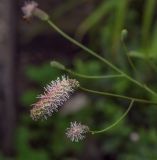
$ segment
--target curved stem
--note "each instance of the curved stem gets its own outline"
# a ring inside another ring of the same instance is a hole
[[[95,52],[90,49],[82,44],[78,42],[74,39],[70,37],[70,36],[65,33],[60,29],[59,29],[49,18],[46,22],[54,29],[65,38],[71,42],[72,43],[81,48],[85,51],[87,51],[87,52],[103,62],[111,68],[116,71],[120,74],[122,74],[125,78],[129,80],[135,84],[146,90],[150,93],[157,96],[157,93],[155,92],[151,89],[147,87],[143,84],[134,79],[128,75],[120,69],[107,60],[101,56],[99,55]]]
[[[92,134],[96,134],[105,132],[114,127],[122,120],[124,119],[132,107],[135,100],[133,99],[132,99],[128,108],[125,112],[116,122],[102,130],[96,131],[90,131]]]
[[[157,102],[155,102],[143,99],[131,97],[126,96],[112,93],[108,92],[104,92],[92,90],[81,87],[78,87],[83,91],[85,91],[91,93],[102,95],[114,97],[120,98],[128,100],[130,100],[134,99],[134,101],[142,103],[152,104],[156,104],[157,106]]]
[[[106,75],[87,75],[78,73],[67,68],[62,64],[59,62],[55,61],[51,61],[50,66],[51,64],[51,66],[64,71],[68,72],[68,73],[81,78],[92,79],[101,79],[116,78],[120,78],[124,76],[120,74]]]

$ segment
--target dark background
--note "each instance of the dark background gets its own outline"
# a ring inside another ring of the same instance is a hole
[[[128,115],[119,125],[105,133],[94,135],[88,135],[84,141],[77,143],[73,143],[68,140],[65,135],[65,131],[71,121],[78,121],[89,126],[92,130],[96,129],[100,130],[108,126],[117,120],[121,116],[128,106],[128,101],[118,98],[107,97],[86,93],[78,90],[58,113],[55,114],[46,121],[42,121],[34,122],[30,117],[31,104],[36,103],[36,96],[43,91],[43,87],[51,81],[62,75],[67,73],[61,71],[50,66],[51,60],[57,60],[78,73],[89,75],[103,75],[114,74],[115,72],[101,62],[79,48],[75,46],[62,37],[46,24],[38,19],[34,18],[27,22],[22,17],[21,7],[25,1],[1,0],[0,3],[0,105],[0,160],[16,159],[17,160],[51,160],[49,159],[62,160],[157,160],[157,120],[156,116],[157,112],[157,106],[150,104],[136,103]],[[141,81],[146,84],[155,91],[157,91],[156,77],[157,69],[157,25],[156,0],[68,0],[38,0],[39,7],[48,13],[55,24],[56,24],[68,34],[103,56],[130,75],[134,78]],[[80,83],[84,87],[100,91],[107,91],[119,94],[156,101],[156,97],[123,78],[91,80],[75,77]],[[129,31],[125,40],[128,50],[127,54],[121,42],[121,31],[125,28]],[[136,72],[129,64],[128,57],[131,59],[135,66]]]

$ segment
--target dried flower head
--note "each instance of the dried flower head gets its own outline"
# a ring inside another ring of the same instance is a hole
[[[62,76],[62,78],[57,78],[57,80],[56,81],[52,81],[45,89],[45,90],[44,94],[39,95],[37,98],[39,98],[39,101],[33,105],[33,107],[31,110],[31,116],[33,120],[44,119],[44,118],[47,119],[47,117],[52,115],[53,112],[58,110],[58,107],[63,105],[69,98],[71,93],[73,93],[75,88],[76,88],[79,86],[79,82],[77,80],[73,79],[69,79],[68,77]]]
[[[80,124],[82,123],[77,123],[75,120],[75,122],[71,122],[70,124],[70,128],[67,128],[67,130],[66,134],[68,138],[72,141],[77,142],[80,140],[83,140],[85,137],[85,135],[88,131],[89,133],[89,127],[85,125]]]
[[[22,6],[22,10],[24,14],[24,18],[27,19],[31,18],[32,17],[35,10],[38,6],[38,5],[39,4],[34,1],[26,1],[23,7]]]
[[[26,1],[23,7],[21,8],[24,15],[23,17],[25,17],[23,18],[28,20],[32,17],[35,16],[41,19],[42,20],[48,20],[49,16],[46,14],[48,13],[46,13],[42,10],[38,8],[38,3],[34,1]]]

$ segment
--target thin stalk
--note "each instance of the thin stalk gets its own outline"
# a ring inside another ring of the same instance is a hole
[[[85,91],[91,93],[102,95],[107,96],[115,97],[124,99],[129,100],[135,99],[133,100],[136,102],[144,103],[151,104],[156,104],[157,106],[157,102],[155,102],[143,99],[131,97],[126,96],[112,93],[108,92],[104,92],[92,90],[85,88],[80,86],[79,88],[83,91]]]
[[[101,79],[116,78],[120,78],[124,76],[120,74],[105,75],[87,75],[78,73],[67,68],[61,63],[56,61],[51,61],[50,66],[51,64],[51,66],[56,68],[67,72],[72,75],[82,78],[91,79]]]
[[[124,41],[122,41],[122,44],[127,57],[129,63],[132,68],[135,72],[137,72],[136,68],[129,55],[128,54],[129,51],[128,50]]]
[[[125,39],[128,33],[126,29],[125,28],[122,32],[121,37],[121,42],[125,53],[127,57],[129,63],[133,70],[138,73],[134,64],[132,61],[132,60],[129,55],[128,56],[129,51],[125,42]]]
[[[95,134],[102,133],[108,131],[108,130],[113,128],[114,127],[122,120],[126,117],[133,105],[134,101],[134,99],[132,99],[128,108],[125,112],[116,122],[102,130],[96,131],[89,131],[93,134]]]
[[[81,78],[92,79],[105,79],[116,78],[120,78],[124,76],[120,74],[114,75],[106,75],[94,76],[86,75],[78,73],[77,73],[66,68],[64,70],[69,73],[76,76]]]
[[[120,74],[122,74],[125,78],[129,80],[135,84],[146,90],[150,93],[157,96],[157,92],[156,94],[154,91],[147,87],[143,84],[134,79],[128,75],[120,69],[107,60],[101,56],[99,55],[95,52],[90,49],[77,41],[65,33],[60,29],[59,29],[49,18],[46,22],[55,30],[65,38],[71,42],[72,43],[81,48],[85,51],[87,51],[87,52],[103,62],[111,68],[116,71]]]

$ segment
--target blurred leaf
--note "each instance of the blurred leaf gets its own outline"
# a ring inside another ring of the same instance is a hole
[[[143,53],[136,51],[130,51],[128,54],[129,56],[141,59],[153,59],[155,57],[152,55],[145,55],[145,53]]]
[[[148,42],[150,41],[150,33],[149,35],[150,31],[152,22],[154,13],[155,13],[156,5],[156,0],[146,0],[145,3],[143,18],[142,33],[142,48],[144,48],[146,50],[148,46]]]
[[[157,59],[157,25],[156,23],[155,27],[152,38],[151,43],[151,45],[149,49],[149,55],[154,58]]]
[[[120,48],[119,47],[121,40],[121,32],[124,27],[125,21],[125,19],[127,15],[127,8],[129,1],[125,0],[119,0],[115,8],[115,17],[114,24],[112,28],[113,32],[113,37],[112,35],[113,40],[112,41],[112,51],[114,52],[118,52],[116,51]]]
[[[17,135],[18,135],[17,138],[16,143],[16,147],[18,150],[19,154],[18,154],[20,158],[21,156],[25,159],[26,159],[30,151],[30,148],[28,142],[29,142],[30,134],[28,129],[23,127],[19,127],[21,128],[18,128],[16,136]]]
[[[26,75],[32,80],[40,84],[44,84],[50,82],[53,78],[57,79],[56,78],[59,74],[59,70],[56,69],[51,67],[49,63],[47,64],[48,63],[44,64],[41,66],[28,66],[26,70]]]
[[[85,19],[79,27],[77,33],[77,34],[80,38],[81,35],[81,37],[91,28],[95,25],[99,23],[98,22],[106,15],[109,14],[115,5],[116,4],[114,0],[107,0],[109,1],[105,1],[92,13],[91,14],[91,15]]]
[[[95,60],[83,62],[82,60],[78,59],[75,61],[75,67],[77,72],[82,74],[91,75],[97,75],[101,73],[101,64],[97,61]]]
[[[102,149],[105,151],[103,152],[109,153],[107,154],[112,153],[114,152],[112,151],[116,151],[118,148],[121,142],[121,138],[119,137],[113,136],[115,137],[106,139]]]
[[[65,3],[61,3],[56,9],[52,11],[53,12],[49,14],[53,16],[53,19],[57,19],[61,17],[61,16],[65,16],[63,15],[65,14],[69,11],[79,6],[83,3],[84,3],[84,0],[75,1],[71,0],[66,1]]]
[[[21,97],[21,103],[26,106],[29,106],[34,103],[37,96],[39,92],[36,90],[27,90],[29,91],[25,91],[25,92]]]
[[[10,158],[11,159],[6,158],[0,153],[0,160],[13,160]]]
[[[113,84],[113,88],[116,93],[120,94],[124,94],[127,89],[128,89],[130,82],[127,81],[129,80],[127,80],[123,78],[119,80],[117,80],[117,82]]]
[[[37,160],[48,160],[48,158],[47,154],[43,151],[39,150],[40,151],[34,150],[33,150],[29,144],[29,139],[31,135],[31,134],[28,129],[27,129],[23,127],[22,127],[18,129],[17,134],[18,135],[17,138],[16,146],[18,150],[18,155],[17,160],[26,160],[30,159]]]

